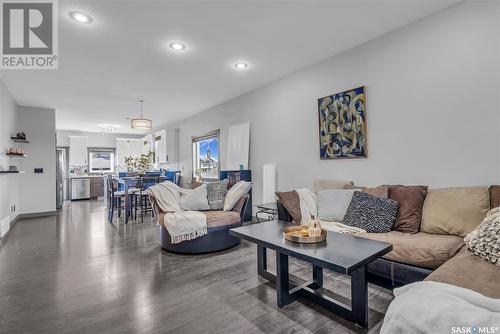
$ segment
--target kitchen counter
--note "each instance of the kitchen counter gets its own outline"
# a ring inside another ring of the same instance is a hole
[[[68,178],[73,179],[91,178],[102,178],[106,177],[111,174],[99,175],[101,174],[97,174],[95,175],[77,175],[71,176]],[[112,176],[115,177],[115,175]]]

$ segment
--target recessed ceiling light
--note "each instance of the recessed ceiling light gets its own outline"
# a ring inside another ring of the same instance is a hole
[[[239,70],[243,70],[248,68],[248,64],[244,62],[239,62],[234,64],[234,67]]]
[[[186,48],[185,44],[178,42],[173,42],[169,44],[169,46],[170,48],[176,51],[182,51],[186,49]]]
[[[90,23],[93,21],[91,17],[88,15],[81,12],[73,11],[69,13],[69,16],[74,20],[81,23]]]

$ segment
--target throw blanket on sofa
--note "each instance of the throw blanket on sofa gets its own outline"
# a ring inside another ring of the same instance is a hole
[[[207,234],[207,227],[206,216],[204,213],[196,211],[182,211],[179,204],[180,200],[180,192],[181,188],[169,181],[167,181],[153,186],[148,189],[149,194],[155,198],[156,202],[162,211],[166,213],[164,217],[164,225],[171,237],[171,240],[173,244],[188,240],[191,240],[204,235]]]
[[[295,189],[299,196],[301,216],[301,220],[300,224],[304,226],[308,224],[311,216],[317,217],[317,197],[311,190],[304,188],[300,189]],[[359,228],[346,225],[339,222],[334,222],[324,221],[320,220],[320,224],[325,230],[340,233],[346,233],[350,234],[355,233],[366,233],[366,230]]]
[[[390,305],[385,316],[380,334],[405,333],[459,333],[456,328],[470,328],[470,333],[481,333],[480,328],[495,328],[500,327],[500,300],[487,297],[471,290],[443,283],[424,281],[410,284],[394,290],[395,298]]]
[[[317,199],[315,194],[311,190],[304,188],[295,190],[299,196],[300,205],[301,219],[301,225],[307,225],[312,215],[313,216],[317,217]]]

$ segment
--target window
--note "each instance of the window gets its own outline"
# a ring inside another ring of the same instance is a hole
[[[108,149],[89,149],[89,173],[114,173],[114,150]]]
[[[219,179],[219,130],[217,130],[204,135],[192,138],[193,154],[193,176],[199,176],[205,180]]]

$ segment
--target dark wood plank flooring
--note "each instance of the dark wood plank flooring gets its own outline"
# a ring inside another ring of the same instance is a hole
[[[213,254],[193,256],[178,255],[162,251],[157,242],[158,229],[148,217],[143,225],[132,222],[125,227],[122,222],[106,223],[103,201],[82,201],[66,206],[58,216],[20,220],[5,238],[0,241],[0,333],[353,333],[364,333],[368,331],[306,301],[299,301],[280,309],[276,305],[276,291],[272,284],[256,275],[256,246],[245,242],[233,249]],[[392,292],[370,284],[369,291],[370,327],[377,329],[392,298]],[[341,275],[325,272],[325,287],[336,292],[336,297],[346,301],[350,296],[348,279]],[[291,269],[297,277],[305,278],[312,274],[308,265],[293,259]],[[272,269],[274,254],[269,254]]]

